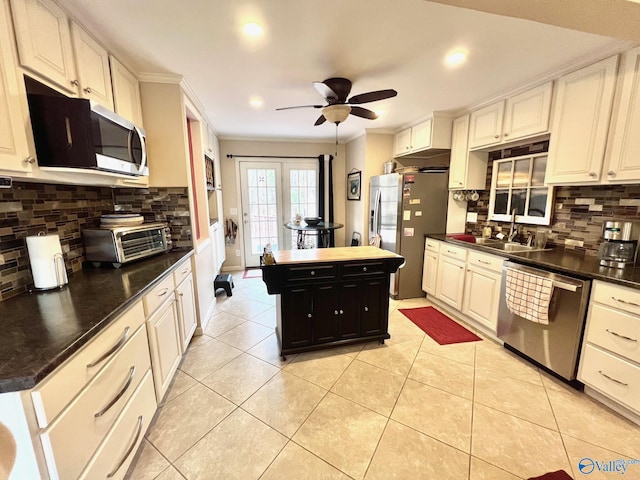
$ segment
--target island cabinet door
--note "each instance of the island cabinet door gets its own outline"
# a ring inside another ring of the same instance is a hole
[[[315,285],[313,295],[313,344],[330,342],[337,340],[337,324],[340,310],[339,303],[339,288],[338,284]]]
[[[363,280],[361,289],[362,295],[362,299],[360,304],[361,312],[361,336],[365,336],[382,334],[387,333],[388,285],[384,277]]]
[[[336,315],[337,319],[337,336],[339,340],[360,337],[360,320],[362,283],[358,281],[340,283],[338,287],[340,290],[340,300]]]
[[[305,286],[294,286],[286,287],[282,297],[282,348],[291,348],[311,345],[312,341],[313,303],[312,304],[313,287],[309,285]]]

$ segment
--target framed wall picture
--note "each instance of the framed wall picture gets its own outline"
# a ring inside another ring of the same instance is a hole
[[[361,198],[361,171],[355,171],[348,174],[347,181],[347,200],[354,200],[359,201]]]

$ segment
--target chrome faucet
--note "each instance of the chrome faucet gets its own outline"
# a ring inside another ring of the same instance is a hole
[[[515,207],[512,212],[512,216],[510,228],[508,236],[508,241],[512,243],[518,234],[518,229],[516,225],[515,224],[515,219],[517,210]]]

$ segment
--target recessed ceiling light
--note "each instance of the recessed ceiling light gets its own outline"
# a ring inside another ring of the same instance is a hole
[[[247,36],[251,36],[254,37],[262,35],[264,32],[263,28],[258,24],[256,23],[250,22],[252,23],[248,23],[243,26],[243,31]]]
[[[465,50],[457,50],[449,53],[445,58],[445,62],[448,66],[453,67],[458,66],[466,61],[468,54]]]
[[[258,108],[262,106],[263,104],[263,100],[259,97],[251,97],[249,101],[249,104],[255,108]]]

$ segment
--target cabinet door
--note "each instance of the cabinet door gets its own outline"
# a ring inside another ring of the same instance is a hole
[[[411,151],[417,151],[431,147],[432,131],[433,120],[430,119],[415,126],[411,130]]]
[[[360,335],[360,321],[362,305],[362,286],[361,282],[356,281],[354,282],[348,282],[339,284],[340,294],[340,300],[337,319],[337,339],[341,340],[344,339],[355,338]]]
[[[423,266],[422,289],[427,293],[435,295],[436,291],[437,272],[438,264],[438,254],[425,250]]]
[[[314,287],[313,298],[313,336],[312,344],[331,342],[337,339],[337,325],[340,315],[339,289],[338,284],[326,284],[324,285],[318,285]]]
[[[143,124],[139,83],[136,77],[128,70],[114,57],[110,56],[111,71],[113,88],[113,95],[115,112],[131,121],[138,126],[142,126]]]
[[[552,92],[552,81],[545,84],[510,98],[506,100],[502,138],[504,142],[511,141],[542,134],[548,131]]]
[[[449,185],[449,189],[466,189],[467,162],[469,158],[468,151],[468,140],[470,117],[469,115],[465,115],[454,120],[452,130],[452,144],[450,160]]]
[[[467,270],[465,277],[464,298],[462,311],[487,327],[496,334],[498,309],[500,296],[501,279],[501,275],[472,265]]]
[[[620,76],[622,80],[617,112],[612,122],[612,131],[608,148],[608,154],[609,164],[604,176],[605,183],[640,182],[640,126],[640,48],[636,48],[624,54],[624,61]]]
[[[293,348],[311,345],[312,341],[313,305],[312,301],[313,287],[309,285],[293,286],[286,287],[281,297],[282,307],[281,320],[282,318],[282,348]]]
[[[438,263],[436,293],[438,298],[454,307],[458,310],[462,310],[462,305],[465,271],[463,262],[440,255]]]
[[[17,73],[15,67],[12,46],[13,40],[9,34],[10,30],[7,6],[4,2],[0,7],[0,170],[4,171],[31,172],[31,165],[25,127],[28,123],[23,112],[20,100],[20,93]]]
[[[551,138],[545,178],[546,184],[564,184],[597,183],[600,177],[603,161],[611,111],[616,75],[617,55],[609,58],[562,77],[558,81],[551,131]]]
[[[469,148],[472,149],[497,144],[501,142],[504,108],[505,103],[502,101],[475,111],[470,114],[469,143]]]
[[[361,335],[363,336],[384,334],[387,333],[388,321],[388,289],[385,277],[362,280],[362,284],[361,317]]]
[[[190,274],[180,285],[176,290],[176,294],[178,303],[178,314],[180,330],[180,336],[182,348],[182,352],[185,352],[194,333],[197,326],[197,322],[193,276]]]
[[[77,83],[68,18],[64,11],[51,0],[11,0],[15,31],[20,61],[22,66],[48,79],[69,93],[77,93]]]
[[[411,149],[411,128],[404,130],[395,135],[394,148],[394,156],[400,156],[404,154],[409,153]]]
[[[147,328],[149,336],[149,343],[157,402],[160,403],[171,382],[180,362],[182,352],[175,298],[164,304],[152,317],[147,320]]]
[[[71,27],[72,39],[73,43],[81,97],[95,101],[113,111],[114,109],[110,68],[109,67],[109,59],[107,51],[99,44],[86,32],[76,24],[72,22]]]

